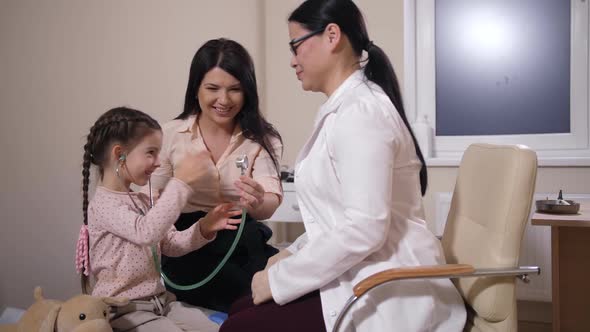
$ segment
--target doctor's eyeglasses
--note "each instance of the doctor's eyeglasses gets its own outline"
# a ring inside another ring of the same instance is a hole
[[[325,27],[320,29],[312,31],[309,33],[297,38],[293,39],[289,42],[290,49],[292,54],[296,56],[297,54],[297,49],[305,40],[324,31]]]

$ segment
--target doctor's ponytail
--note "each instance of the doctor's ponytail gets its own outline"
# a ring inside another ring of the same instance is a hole
[[[392,102],[410,133],[415,147],[416,153],[422,164],[419,175],[420,176],[421,190],[422,195],[425,195],[428,181],[427,176],[427,169],[424,157],[412,130],[404,110],[403,101],[397,77],[387,56],[380,47],[379,47],[370,40],[367,44],[366,51],[368,55],[368,59],[364,67],[364,72],[366,77],[380,86]]]

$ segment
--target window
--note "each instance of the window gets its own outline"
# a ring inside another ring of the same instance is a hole
[[[462,153],[470,143],[485,142],[499,144],[526,144],[538,152],[540,165],[590,165],[590,147],[588,99],[589,91],[588,40],[589,28],[587,0],[537,0],[430,0],[416,1],[406,0],[405,46],[406,62],[405,92],[409,119],[426,117],[435,134],[429,164],[458,165]]]

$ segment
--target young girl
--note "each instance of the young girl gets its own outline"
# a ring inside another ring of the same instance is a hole
[[[158,157],[162,142],[162,132],[158,123],[145,113],[128,108],[120,107],[108,111],[99,118],[90,130],[84,149],[83,174],[83,204],[84,220],[78,250],[78,267],[87,276],[91,273],[95,280],[92,295],[103,296],[128,297],[131,301],[129,305],[118,309],[111,322],[115,331],[217,331],[218,327],[196,308],[189,308],[176,301],[174,295],[165,291],[158,272],[159,258],[162,252],[168,256],[180,256],[197,249],[214,239],[218,230],[235,230],[239,220],[233,219],[241,211],[230,211],[232,204],[218,205],[191,227],[181,232],[172,227],[193,191],[190,187],[205,173],[204,162],[209,157],[206,153],[188,154],[175,170],[174,178],[166,185],[155,206],[150,210],[150,197],[144,194],[130,191],[131,183],[142,187],[148,183],[151,173],[160,165]],[[89,170],[92,163],[97,166],[101,181],[92,200],[88,205]]]

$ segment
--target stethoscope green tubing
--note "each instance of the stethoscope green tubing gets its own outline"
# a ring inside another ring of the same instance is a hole
[[[215,269],[204,279],[196,283],[188,285],[180,285],[175,283],[167,276],[163,273],[157,251],[157,245],[153,245],[151,248],[153,260],[157,271],[161,276],[165,283],[171,287],[178,290],[192,290],[204,285],[217,275],[217,274],[232,255],[243,232],[247,212],[245,208],[242,208],[242,215],[240,225],[231,247]],[[248,167],[248,159],[245,154],[236,160],[236,166],[241,169],[241,175],[245,175],[245,171]],[[148,179],[149,191],[149,203],[151,209],[154,205],[152,193],[151,178]],[[140,210],[131,196],[128,190],[128,194],[135,207]],[[119,178],[119,168],[117,165],[116,173]],[[121,160],[122,161],[126,160],[123,156]]]
[[[192,290],[204,285],[217,275],[217,274],[232,255],[243,232],[247,212],[245,208],[242,208],[242,215],[240,224],[235,238],[230,248],[224,257],[213,271],[204,279],[196,283],[188,285],[179,285],[170,280],[162,271],[160,261],[157,252],[157,246],[153,245],[151,248],[153,260],[157,271],[167,285],[178,290]],[[244,175],[248,162],[247,156],[244,155],[236,161],[236,165],[241,169],[241,175]],[[154,204],[152,193],[151,178],[148,179],[149,191],[149,201],[150,209],[153,208]],[[131,201],[138,210],[142,211],[135,202],[131,196],[129,190],[127,192]],[[119,179],[119,168],[117,164],[115,172]],[[125,160],[124,154],[119,160],[123,163]],[[142,216],[146,214],[141,211]]]
[[[230,248],[226,254],[217,266],[207,277],[200,281],[196,283],[188,285],[180,285],[175,283],[171,280],[164,273],[161,269],[160,262],[158,258],[157,249],[155,245],[151,247],[152,255],[156,268],[158,272],[167,285],[175,289],[184,291],[189,290],[195,289],[204,285],[217,275],[217,274],[225,264],[230,257],[233,253],[241,236],[245,224],[246,214],[246,209],[242,207],[242,215],[240,225],[238,229],[234,240]]]

